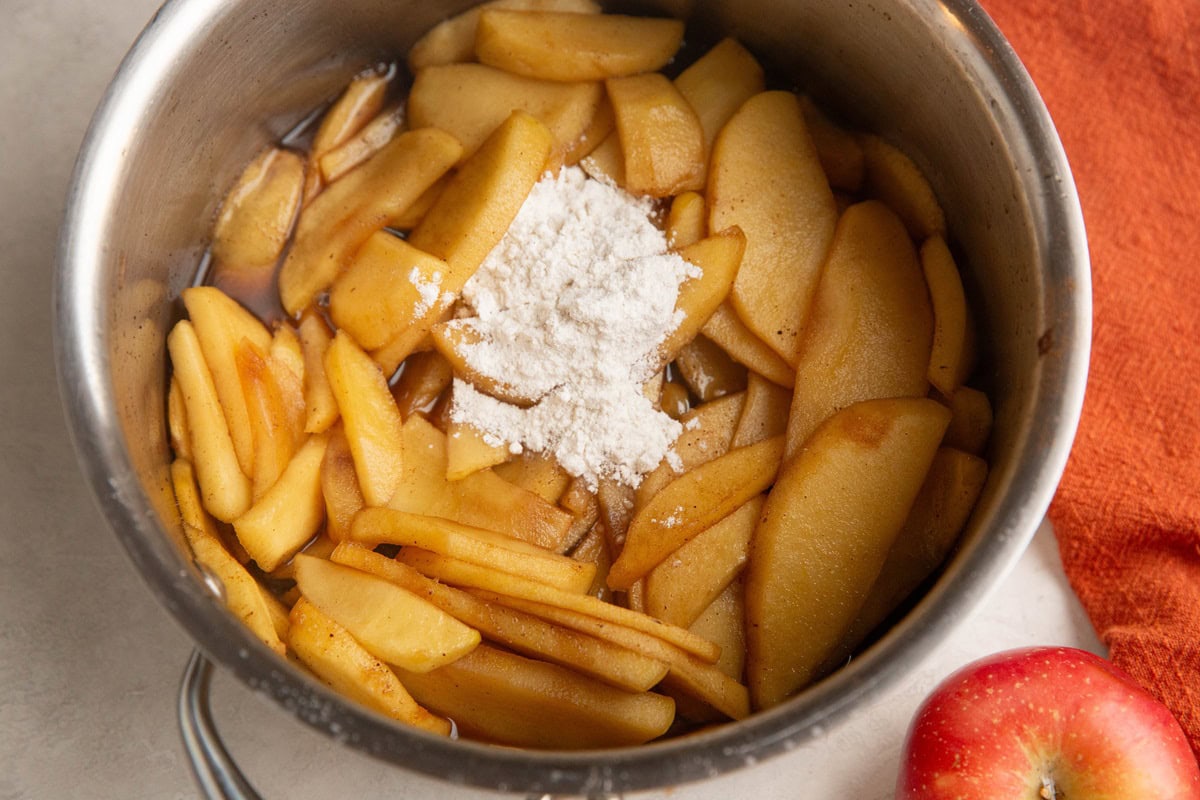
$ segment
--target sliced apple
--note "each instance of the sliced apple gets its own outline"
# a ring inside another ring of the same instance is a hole
[[[901,398],[859,402],[831,417],[782,470],[768,498],[754,534],[746,576],[747,678],[756,709],[773,707],[814,678],[819,667],[844,637],[874,582],[926,476],[949,419],[949,412],[936,402],[923,398]]]
[[[990,436],[994,418],[990,401],[986,393],[970,386],[960,386],[947,400],[952,416],[951,421],[946,433],[944,444],[977,455],[982,454]]]
[[[945,395],[952,395],[967,377],[971,367],[966,299],[960,275],[952,255],[941,235],[934,235],[924,242],[920,250],[920,260],[932,301],[934,324],[933,339],[927,375],[929,382]]]
[[[863,148],[857,136],[833,123],[808,96],[801,96],[799,100],[802,112],[822,166],[832,187],[850,193],[857,192],[863,183],[865,170]]]
[[[659,346],[660,366],[672,361],[683,347],[694,340],[707,320],[729,293],[737,273],[745,248],[746,238],[738,228],[732,228],[684,247],[677,252],[683,259],[700,268],[701,276],[686,280],[680,285],[675,310],[683,314],[681,321]]]
[[[746,399],[730,446],[735,448],[745,446],[786,432],[787,418],[793,394],[783,387],[779,386],[752,372],[749,376],[745,395]]]
[[[324,361],[325,353],[332,340],[332,334],[321,315],[314,311],[306,311],[301,317],[298,328],[304,361],[304,377],[303,388],[305,404],[305,433],[325,432],[338,418],[338,406],[325,373]]]
[[[217,270],[230,271],[241,276],[248,273],[269,278],[284,248],[300,205],[305,179],[305,165],[303,159],[295,153],[277,148],[268,148],[258,155],[243,171],[223,201],[214,228],[210,252]]]
[[[673,198],[667,218],[667,238],[671,247],[678,250],[698,242],[707,236],[707,211],[703,195],[694,191],[686,191]]]
[[[910,157],[901,150],[878,136],[866,134],[860,138],[864,154],[866,190],[870,196],[880,199],[897,213],[914,239],[920,241],[934,235],[944,235],[946,231],[945,215],[929,182]]]
[[[571,477],[552,457],[530,451],[526,451],[519,456],[505,463],[495,466],[493,470],[496,475],[524,490],[532,492],[548,502],[555,503],[559,502],[571,481]]]
[[[607,93],[614,111],[624,166],[624,188],[633,194],[666,197],[705,186],[703,176],[706,157],[703,134],[699,118],[678,89],[663,74],[653,72],[606,80]],[[738,223],[712,227],[718,231]]]
[[[718,345],[733,359],[778,385],[790,388],[795,384],[795,374],[793,368],[769,346],[755,335],[740,319],[730,303],[726,301],[717,308],[703,326],[702,333]]]
[[[335,425],[329,432],[327,445],[321,466],[320,479],[326,514],[326,533],[336,542],[345,541],[349,536],[350,526],[354,515],[365,506],[350,446],[341,425]]]

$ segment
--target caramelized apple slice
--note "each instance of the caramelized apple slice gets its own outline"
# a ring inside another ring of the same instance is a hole
[[[607,92],[614,111],[624,164],[624,188],[634,194],[667,197],[684,191],[702,188],[706,155],[702,130],[699,119],[679,90],[661,73],[646,73],[623,78],[613,78],[606,81]],[[734,223],[713,226],[713,230],[723,230]]]

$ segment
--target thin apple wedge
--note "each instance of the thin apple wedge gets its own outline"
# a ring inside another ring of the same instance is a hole
[[[213,231],[211,255],[217,270],[242,276],[268,277],[282,253],[299,208],[305,181],[305,165],[302,158],[295,153],[277,148],[266,149],[246,167],[222,203]]]
[[[971,368],[971,335],[965,294],[960,274],[945,240],[938,234],[924,241],[920,250],[920,260],[931,297],[934,323],[932,346],[927,374],[929,382],[946,396],[951,396],[965,380]]]
[[[556,81],[588,81],[653,72],[670,61],[682,42],[684,22],[674,19],[624,16],[616,14],[585,14],[545,11],[522,11],[488,8],[479,17],[475,46],[476,55],[481,62],[518,75]]]
[[[332,334],[321,315],[314,311],[308,311],[301,316],[298,331],[304,363],[303,391],[305,406],[305,422],[304,429],[306,433],[319,433],[328,429],[338,418],[337,403],[325,373],[324,361],[325,353],[332,340]]]
[[[747,242],[740,229],[732,228],[682,248],[678,252],[683,259],[700,268],[700,276],[686,280],[680,285],[675,309],[683,314],[681,322],[659,346],[659,365],[664,365],[675,359],[681,348],[696,338],[704,324],[729,293],[737,273]]]
[[[301,594],[320,610],[342,626],[373,655],[390,664],[412,671],[426,672],[451,662],[471,651],[480,643],[479,633],[421,598],[374,575],[329,561],[300,554],[296,556],[295,578]]]
[[[695,112],[672,82],[660,73],[644,73],[605,81],[608,97],[613,107],[624,166],[624,188],[634,194],[665,198],[685,191],[703,188],[706,157],[703,130]],[[731,225],[714,226],[712,230],[723,230]]]
[[[987,394],[970,386],[960,386],[947,400],[952,416],[943,444],[977,455],[982,454],[990,437],[994,419],[994,414]]]
[[[884,205],[874,200],[850,206],[840,220],[813,306],[810,329],[806,333],[796,372],[797,390],[791,406],[787,431],[787,458],[794,456],[810,434],[833,413],[858,401],[892,397],[924,397],[928,390],[927,374],[933,331],[933,320],[928,291],[913,246],[899,218]]]
[[[330,557],[333,561],[377,575],[427,600],[480,632],[484,637],[530,657],[543,659],[573,669],[621,689],[634,692],[650,690],[668,671],[665,664],[608,641],[553,624],[541,618],[495,603],[487,602],[472,594],[428,578],[409,566],[376,553],[360,545],[347,544],[338,547]]]
[[[350,446],[341,425],[336,425],[328,431],[328,439],[320,470],[321,489],[325,507],[326,532],[333,541],[340,542],[347,539],[354,515],[365,506]]]
[[[460,159],[463,147],[452,135],[436,129],[427,128],[402,133],[364,163],[327,188],[300,214],[291,248],[281,268],[278,279],[281,302],[289,314],[297,315],[312,303],[318,294],[330,286],[359,247],[374,233],[382,229],[389,220],[411,205]]]
[[[774,437],[753,445],[731,451],[682,475],[659,491],[637,514],[631,524],[622,551],[609,572],[609,587],[619,590],[627,589],[694,536],[719,521],[758,494],[764,491],[774,482],[783,452],[783,437]]]
[[[544,583],[569,592],[584,593],[591,585],[595,571],[594,567],[506,535],[440,518],[408,513],[389,508],[363,509],[355,516],[350,532],[350,540],[365,545],[391,544],[417,547]]]
[[[290,425],[282,389],[268,365],[266,356],[246,339],[235,347],[235,362],[240,386],[243,390],[253,444],[253,468],[251,474],[253,497],[256,502],[274,484],[287,466],[304,437]]]
[[[667,237],[669,245],[677,250],[687,247],[698,242],[707,236],[707,211],[703,195],[692,190],[675,196],[672,200],[667,219]]]
[[[352,452],[363,495],[368,505],[377,506],[386,504],[400,484],[404,471],[402,421],[383,375],[368,355],[361,350],[346,333],[339,331],[326,352],[325,371],[338,405],[346,437]]]
[[[649,692],[628,693],[556,665],[538,661],[483,645],[458,661],[434,671],[421,674],[401,673],[400,677],[416,699],[424,705],[455,720],[461,732],[491,741],[523,747],[562,749],[583,749],[640,744],[664,734],[674,718],[674,703],[669,698]]]
[[[406,421],[414,412],[431,410],[438,399],[451,385],[453,377],[453,368],[435,349],[419,353],[415,353],[405,361],[403,370],[392,386],[392,393],[402,417]]]
[[[899,215],[911,236],[918,241],[946,232],[945,214],[928,180],[909,156],[901,150],[878,136],[866,134],[860,138],[864,156],[866,189],[869,195],[883,201]]]
[[[815,677],[817,670],[842,639],[863,604],[927,474],[949,419],[949,411],[924,397],[863,401],[839,412],[820,427],[781,472],[767,500],[753,538],[746,575],[747,677],[756,709],[775,706]]]
[[[744,324],[730,303],[726,301],[717,308],[703,326],[702,333],[719,346],[733,359],[744,365],[751,371],[761,375],[776,384],[791,389],[795,382],[795,373],[792,366],[748,328]]]
[[[743,323],[791,365],[796,363],[811,304],[832,237],[837,216],[836,204],[806,128],[796,97],[791,92],[767,91],[748,99],[723,127],[713,146],[707,188],[711,230],[721,230],[737,224],[747,236],[747,248],[730,299]]]
[[[755,373],[751,372],[748,377],[745,403],[730,446],[735,448],[752,444],[767,438],[785,433],[789,409],[792,401],[792,392],[770,381]]]
[[[509,460],[513,456],[508,447],[501,443],[489,441],[489,437],[471,423],[451,421],[447,427],[447,467],[446,478],[451,481],[457,481],[481,470],[501,464]]]
[[[496,475],[520,488],[533,493],[550,503],[557,503],[563,496],[571,482],[571,477],[552,457],[527,451],[505,463],[495,466],[493,470]]]
[[[449,720],[430,713],[414,700],[393,671],[359,644],[347,630],[302,597],[291,610],[288,646],[311,671],[336,691],[389,717],[442,736],[450,735],[451,727]]]

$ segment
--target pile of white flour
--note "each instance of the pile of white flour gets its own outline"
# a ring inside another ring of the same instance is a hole
[[[475,425],[490,443],[506,443],[515,453],[525,449],[552,454],[564,469],[594,485],[604,477],[634,486],[667,455],[681,428],[680,424],[656,409],[643,393],[643,383],[653,375],[659,345],[681,322],[675,307],[680,283],[699,274],[699,269],[667,251],[666,236],[651,222],[652,201],[633,197],[616,187],[590,179],[578,168],[563,168],[557,177],[546,175],[534,188],[508,231],[462,291],[468,314],[450,324],[472,329],[480,339],[463,353],[474,370],[535,401],[529,409],[507,404],[482,393],[464,381],[454,381],[451,419]]]

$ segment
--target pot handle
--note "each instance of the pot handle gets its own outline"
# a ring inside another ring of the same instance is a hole
[[[213,666],[199,650],[194,650],[185,668],[180,687],[178,703],[178,717],[184,748],[202,795],[207,800],[262,800],[260,796],[248,781],[224,746],[213,719],[209,700]]]

